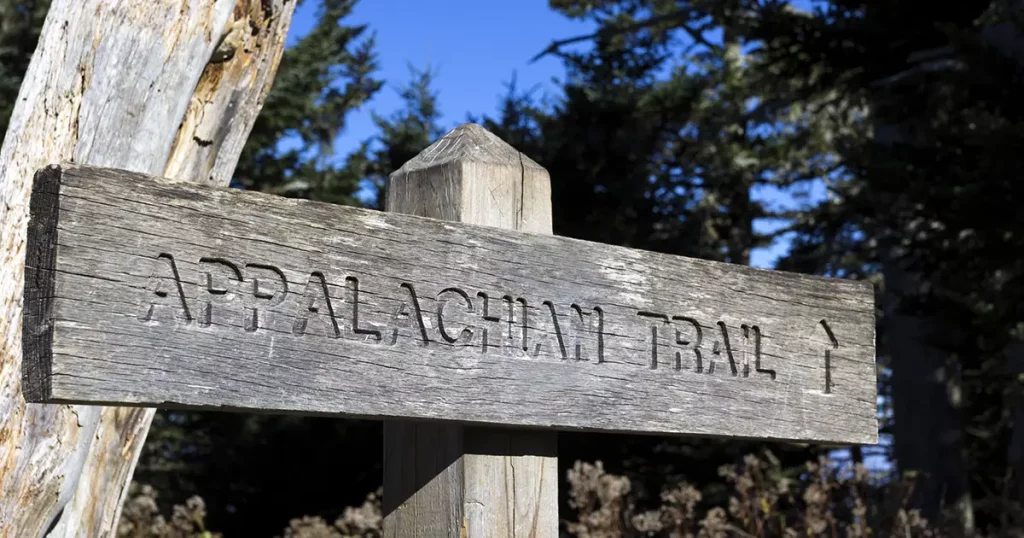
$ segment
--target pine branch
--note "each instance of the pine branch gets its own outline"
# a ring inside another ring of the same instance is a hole
[[[624,34],[629,33],[676,19],[684,19],[688,12],[684,10],[676,11],[652,17],[626,25],[618,25],[605,27],[595,32],[561,40],[555,40],[529,61],[532,63],[549,54],[559,54],[564,46],[597,38]],[[677,27],[689,35],[694,41],[714,50],[720,50],[721,46],[713,44],[704,37],[700,30],[691,27],[684,23]]]

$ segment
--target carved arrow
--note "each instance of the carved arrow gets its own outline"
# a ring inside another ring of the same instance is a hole
[[[833,384],[832,379],[832,352],[839,347],[838,342],[833,332],[826,321],[823,318],[819,323],[828,339],[824,353],[825,375],[825,387],[824,391],[827,395],[831,393]]]

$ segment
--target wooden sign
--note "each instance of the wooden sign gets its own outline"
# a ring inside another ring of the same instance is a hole
[[[761,270],[563,238],[283,198],[249,192],[181,184],[122,171],[69,165],[40,170],[33,186],[26,271],[24,338],[25,395],[30,401],[120,404],[440,420],[513,426],[851,443],[877,442],[873,290],[865,283]]]

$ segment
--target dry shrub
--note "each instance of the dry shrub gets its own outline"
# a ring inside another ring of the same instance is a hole
[[[628,478],[607,474],[599,462],[595,465],[578,462],[569,472],[570,506],[576,510],[576,519],[565,523],[570,534],[584,538],[636,537],[696,538],[767,537],[794,538],[804,536],[819,536],[831,538],[857,538],[897,536],[904,538],[923,538],[942,535],[915,512],[903,508],[910,489],[904,484],[888,482],[870,475],[863,465],[840,467],[825,458],[807,464],[804,472],[787,475],[769,451],[758,456],[748,455],[741,464],[720,467],[719,474],[730,489],[727,505],[716,506],[706,503],[700,490],[687,483],[681,483],[662,491],[659,506],[637,512],[636,499],[631,498]]]
[[[758,455],[747,455],[741,464],[721,466],[718,473],[728,488],[727,502],[709,502],[699,489],[684,482],[664,489],[657,505],[639,509],[628,478],[606,472],[602,463],[576,462],[568,474],[569,506],[575,513],[563,523],[565,532],[580,538],[656,537],[681,538],[823,537],[828,538],[928,538],[952,535],[905,508],[913,480],[895,481],[887,476],[872,476],[863,465],[841,466],[825,458],[809,463],[799,472],[785,471],[769,451]],[[123,510],[117,538],[220,538],[204,528],[205,507],[201,497],[192,497],[182,505],[174,506],[169,520],[159,513],[156,490],[133,484]],[[278,538],[379,538],[382,534],[381,490],[376,490],[361,506],[346,508],[335,522],[309,516],[294,519]],[[990,535],[1010,536],[996,531]]]
[[[191,497],[182,505],[174,505],[169,519],[162,516],[157,502],[158,492],[150,485],[140,485],[133,482],[130,487],[128,497],[123,505],[117,533],[117,538],[223,538],[221,534],[208,531],[205,527],[206,510],[204,501],[198,496]],[[281,538],[377,538],[381,536],[383,519],[380,502],[381,490],[369,494],[361,506],[346,508],[338,519],[331,525],[322,518],[307,516],[293,519],[283,533]]]
[[[383,516],[380,503],[381,491],[379,488],[376,492],[369,494],[363,504],[358,507],[349,507],[344,510],[342,515],[332,525],[327,523],[323,518],[306,516],[292,520],[281,538],[379,538],[382,534]]]
[[[631,509],[625,505],[630,491],[630,483],[629,478],[607,474],[604,470],[602,462],[598,461],[594,464],[577,461],[568,473],[570,504],[578,513],[578,521],[566,523],[569,532],[582,538],[612,538],[620,536],[628,526],[625,520]]]
[[[160,512],[156,500],[158,496],[157,490],[148,485],[140,485],[133,482],[130,486],[128,495],[122,507],[122,512],[117,531],[117,538],[220,538],[221,534],[208,531],[204,525],[206,510],[204,501],[198,496],[193,496],[186,500],[185,505],[173,505],[171,518],[167,520]]]

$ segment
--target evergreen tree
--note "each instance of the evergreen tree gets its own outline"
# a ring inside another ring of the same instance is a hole
[[[545,105],[511,88],[497,117],[484,119],[485,126],[545,166],[551,174],[555,234],[633,247],[746,264],[752,249],[767,243],[772,237],[755,233],[754,224],[758,218],[792,216],[774,212],[755,196],[758,189],[794,189],[830,172],[835,160],[827,141],[838,120],[819,115],[803,103],[785,106],[775,104],[789,88],[781,81],[764,80],[759,66],[766,61],[740,31],[745,25],[735,11],[719,10],[692,32],[654,27],[637,32],[612,32],[605,29],[632,26],[657,14],[656,2],[606,2],[579,8],[563,5],[566,13],[595,19],[599,26],[590,51],[562,54],[568,73],[562,96]],[[575,459],[604,461],[609,468],[629,476],[638,499],[656,504],[662,485],[684,478],[705,487],[708,500],[725,494],[716,471],[719,465],[737,461],[756,447],[751,444],[616,436],[614,443],[605,435],[566,434],[560,435],[560,459],[567,468]],[[803,447],[773,447],[795,477],[809,455]],[[730,24],[738,29],[729,38],[705,37],[699,33]]]
[[[336,156],[335,147],[336,138],[345,128],[347,115],[364,104],[375,95],[383,83],[372,76],[377,67],[373,35],[368,36],[366,25],[345,25],[342,20],[350,15],[357,0],[322,0],[317,10],[315,27],[285,51],[273,87],[251,133],[235,174],[235,183],[246,188],[349,205],[359,204],[354,197],[360,182],[359,169]]]
[[[49,0],[0,0],[0,133],[6,133],[8,125],[22,81],[37,43],[49,5]]]
[[[925,10],[914,4],[865,7],[855,2],[834,2],[814,20],[807,33],[779,32],[777,55],[796,69],[814,92],[840,93],[862,110],[864,129],[838,138],[847,172],[835,185],[836,198],[804,217],[804,228],[791,263],[826,271],[858,264],[883,276],[881,348],[892,409],[884,428],[894,436],[893,455],[902,474],[918,479],[911,502],[933,521],[944,522],[962,535],[997,523],[1008,533],[1021,526],[1020,518],[1006,515],[1020,509],[1024,442],[1013,425],[1021,416],[1018,283],[1019,261],[999,253],[1013,251],[1022,229],[1015,208],[1024,193],[1015,185],[1020,163],[1007,150],[1020,142],[1021,105],[1012,95],[1020,90],[1024,36],[1015,4],[998,2],[948,4]],[[783,52],[795,47],[810,52],[801,56]]]
[[[691,252],[686,242],[679,240],[679,227],[659,203],[658,186],[650,180],[659,172],[658,155],[669,127],[665,106],[656,100],[656,74],[666,61],[661,52],[650,50],[647,39],[641,36],[637,42],[612,41],[599,43],[594,52],[564,55],[568,79],[560,90],[565,94],[550,104],[536,104],[530,94],[519,93],[513,83],[500,107],[501,112],[497,118],[478,119],[484,126],[548,169],[552,179],[553,226],[555,234],[627,246],[672,252]]]
[[[437,105],[438,96],[432,85],[437,74],[428,66],[422,70],[410,67],[410,80],[398,90],[404,107],[388,116],[374,114],[373,119],[379,133],[366,147],[363,177],[376,196],[369,206],[382,210],[386,199],[386,183],[388,176],[444,134],[445,130],[440,125],[441,113]]]
[[[799,106],[811,112],[811,121],[831,121],[832,127],[822,132],[839,165],[823,177],[832,195],[817,208],[795,215],[797,239],[784,267],[840,276],[884,276],[880,349],[892,383],[885,390],[896,413],[886,417],[885,431],[895,434],[895,460],[903,476],[918,478],[910,503],[934,521],[944,519],[959,534],[969,534],[987,525],[1020,526],[1006,511],[1020,504],[1024,440],[1012,427],[1020,413],[1018,261],[1001,253],[1014,252],[1022,229],[1015,208],[1022,192],[1013,180],[1020,166],[1007,149],[1019,146],[1020,100],[1011,97],[1021,86],[1023,32],[1018,3],[1003,1],[944,4],[901,3],[877,4],[838,0],[825,4],[815,13],[803,13],[784,2],[745,1],[740,3],[642,2],[580,2],[559,0],[552,3],[573,14],[620,13],[648,5],[643,19],[605,27],[599,36],[680,31],[694,35],[709,20],[730,34],[722,10],[732,5],[740,16],[735,28],[763,59],[756,72],[770,108]]]

